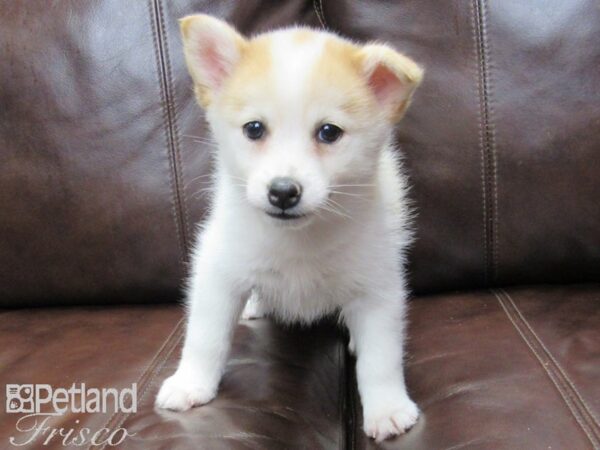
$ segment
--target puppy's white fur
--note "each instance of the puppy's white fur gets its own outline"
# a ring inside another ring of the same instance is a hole
[[[404,432],[416,422],[419,411],[406,392],[402,366],[405,320],[404,251],[410,240],[405,179],[392,152],[392,129],[403,113],[423,74],[416,64],[383,44],[356,45],[331,34],[294,27],[246,39],[225,23],[200,14],[181,20],[186,58],[200,104],[204,106],[217,144],[214,204],[193,252],[188,295],[188,326],[179,368],[161,387],[156,406],[181,411],[214,399],[230,346],[233,329],[242,311],[244,294],[253,291],[243,316],[248,319],[269,313],[283,321],[308,323],[337,310],[350,332],[352,349],[357,357],[357,379],[364,410],[365,433],[379,440]],[[274,177],[291,176],[303,186],[301,201],[291,212],[304,217],[285,221],[265,214],[273,208],[268,202],[267,187]],[[333,123],[344,130],[342,137],[331,145],[316,141],[315,130],[324,123]],[[266,124],[267,134],[259,141],[250,141],[241,130],[244,123],[259,120]]]

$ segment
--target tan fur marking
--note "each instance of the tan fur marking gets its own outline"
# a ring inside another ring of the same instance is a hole
[[[333,86],[344,93],[344,100],[340,107],[350,114],[366,113],[368,109],[376,107],[374,100],[361,74],[362,68],[359,47],[347,41],[337,38],[327,38],[322,54],[315,67],[312,84],[315,89],[321,89],[326,86]],[[316,91],[314,95],[319,95]]]
[[[296,44],[301,45],[305,44],[314,39],[315,34],[314,31],[312,31],[308,29],[298,29],[293,32],[293,42]]]
[[[224,86],[221,98],[223,104],[238,111],[243,105],[244,101],[244,93],[262,81],[266,81],[271,67],[270,40],[269,36],[260,36],[248,41],[242,53],[241,60],[230,78]]]

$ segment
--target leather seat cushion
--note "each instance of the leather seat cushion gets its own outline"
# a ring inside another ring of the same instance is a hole
[[[184,328],[182,308],[174,305],[21,309],[1,311],[0,328],[0,385],[34,383],[68,388],[73,384],[85,383],[87,387],[126,388],[137,382],[138,411],[132,414],[68,414],[51,418],[47,425],[54,428],[88,427],[95,431],[105,427],[112,429],[124,426],[131,435],[118,448],[159,448],[289,448],[289,443],[305,448],[339,448],[342,444],[344,426],[342,422],[345,347],[340,330],[328,323],[305,329],[280,327],[267,320],[242,322],[236,330],[233,347],[218,397],[208,405],[183,413],[154,410],[153,403],[160,384],[177,366]],[[25,414],[7,414],[4,408],[0,414],[0,449],[7,445],[11,436],[19,437],[21,443],[27,434],[15,433],[16,421]],[[46,448],[63,448],[60,438],[55,438]]]
[[[422,450],[438,448],[455,449],[587,449],[600,447],[600,382],[600,286],[581,286],[577,287],[541,287],[443,295],[420,298],[412,303],[407,365],[407,380],[409,390],[424,413],[415,427],[405,436],[385,443],[380,448]],[[379,448],[365,438],[361,430],[358,395],[354,392],[351,409],[355,426],[351,433],[354,448]]]
[[[58,387],[84,382],[89,386],[122,388],[138,382],[138,412],[134,414],[70,414],[52,419],[51,427],[72,427],[75,420],[93,429],[123,427],[136,435],[127,439],[119,448],[143,449],[166,448],[309,448],[313,449],[376,448],[361,432],[360,400],[355,389],[353,359],[347,355],[345,337],[334,325],[326,323],[306,329],[281,327],[266,319],[240,323],[235,335],[234,343],[218,397],[208,405],[183,413],[154,410],[153,401],[162,380],[175,371],[183,332],[182,309],[176,306],[136,306],[3,310],[0,325],[0,383],[46,383]],[[381,444],[381,448],[408,449],[457,448],[481,449],[550,448],[588,449],[600,445],[600,388],[596,380],[600,379],[600,285],[563,287],[540,287],[438,295],[413,299],[411,304],[407,364],[407,386],[424,413],[418,423],[407,435]],[[15,422],[21,415],[1,413],[0,442],[15,434]]]

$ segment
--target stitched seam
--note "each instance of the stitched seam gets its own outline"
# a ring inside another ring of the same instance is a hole
[[[179,345],[184,335],[184,329],[182,325],[185,319],[181,319],[177,326],[177,333],[170,346],[157,361],[153,368],[152,366],[146,381],[144,380],[145,385],[141,391],[141,394],[139,400],[140,404],[144,399],[148,391],[148,388],[154,384],[154,381],[159,373],[161,373],[168,359]],[[121,419],[117,422],[111,425],[114,429],[121,427],[131,415],[131,413],[121,414]],[[105,444],[103,448],[101,450],[107,445]]]
[[[554,364],[556,369],[559,371],[563,378],[565,383],[568,384],[581,403],[580,407],[586,411],[591,421],[596,427],[600,427],[598,419],[570,378],[568,376],[562,367],[526,319],[512,298],[510,294],[503,289],[500,290],[511,304],[521,320],[537,341],[548,357]],[[595,431],[598,435],[598,430]],[[600,434],[598,436],[600,439]]]
[[[571,396],[564,390],[564,386],[561,386],[559,378],[551,366],[547,363],[531,341],[517,322],[514,313],[513,315],[503,299],[496,291],[491,291],[496,297],[505,313],[519,334],[530,349],[548,376],[559,392],[565,403],[580,426],[592,444],[595,449],[597,448],[594,437],[590,434],[591,430],[583,422],[584,419],[576,409]]]
[[[169,174],[172,193],[172,210],[180,252],[180,261],[185,262],[187,258],[188,239],[182,212],[183,208],[183,201],[181,193],[181,182],[178,171],[175,144],[176,138],[171,103],[171,93],[169,89],[166,65],[165,62],[164,36],[162,34],[163,20],[161,16],[162,14],[160,9],[159,0],[149,0],[149,4],[152,31],[159,82],[164,124],[165,139],[169,158]]]
[[[478,22],[476,18],[478,15],[478,1],[474,0],[471,4],[475,58],[477,62],[477,94],[479,106],[478,111],[479,144],[480,148],[481,171],[482,199],[483,233],[484,267],[484,274],[486,284],[488,280],[488,274],[487,270],[488,264],[487,219],[486,213],[487,209],[487,202],[485,162],[484,145],[483,128],[482,124],[483,120],[482,110],[483,111],[482,101],[483,97],[482,92],[482,86],[480,57],[480,51],[478,27]]]
[[[317,16],[318,19],[322,27],[326,29],[329,28],[327,22],[325,18],[323,7],[323,0],[313,0],[313,7]]]
[[[479,102],[479,136],[481,155],[481,164],[482,196],[484,247],[485,282],[489,284],[496,280],[497,268],[497,200],[495,132],[492,122],[493,110],[491,104],[491,84],[489,60],[489,52],[487,32],[487,13],[485,7],[485,0],[473,0],[472,5],[472,13],[476,58],[478,62],[477,73],[477,87]]]
[[[496,135],[496,131],[494,119],[495,114],[494,105],[494,96],[492,70],[492,60],[487,29],[487,24],[488,10],[486,6],[483,11],[482,20],[483,26],[485,51],[486,57],[487,98],[486,102],[488,110],[488,129],[491,164],[491,185],[493,204],[492,214],[493,230],[491,234],[492,246],[492,281],[496,283],[498,275],[498,255],[499,251],[498,234],[498,224],[499,220],[498,203],[498,184]],[[483,6],[487,0],[482,0]]]
[[[485,133],[487,150],[486,155],[487,162],[488,200],[488,240],[489,244],[488,248],[491,265],[489,269],[490,277],[490,282],[495,282],[497,273],[497,197],[495,131],[493,123],[492,86],[492,81],[490,65],[491,58],[489,47],[489,40],[487,32],[487,13],[486,0],[480,0],[479,9],[482,52],[482,65],[485,83],[484,83],[485,124]]]
[[[167,79],[168,95],[171,114],[173,131],[172,135],[173,139],[173,144],[172,148],[175,155],[175,178],[177,182],[178,192],[181,198],[179,205],[182,216],[182,220],[185,233],[184,245],[186,250],[185,255],[186,260],[189,253],[189,248],[190,224],[187,206],[187,200],[185,192],[185,183],[181,153],[179,123],[178,111],[176,105],[176,99],[169,51],[168,34],[165,23],[162,1],[158,0],[161,21],[160,25],[163,37],[164,56]]]
[[[165,141],[167,149],[169,149],[169,139],[167,126],[168,120],[166,104],[161,73],[161,67],[159,51],[160,45],[158,41],[158,37],[154,17],[153,0],[149,0],[148,3],[151,26],[153,41],[155,57],[157,65],[157,74],[159,83],[163,121],[165,125],[164,127]],[[171,192],[171,206],[172,212],[180,255],[180,261],[184,260],[185,249],[180,231],[180,224],[178,220],[176,201],[176,189],[173,177],[172,162],[170,152],[169,153],[169,180]]]
[[[578,410],[576,401],[561,382],[560,377],[556,372],[553,366],[546,362],[538,349],[536,349],[535,343],[527,336],[524,329],[517,322],[518,316],[511,312],[509,307],[498,291],[490,290],[496,298],[515,329],[529,348],[544,370],[558,391],[564,402],[584,433],[588,438],[594,449],[600,449],[600,445],[594,435],[593,429],[589,427],[580,411]]]
[[[177,347],[183,335],[183,328],[184,318],[181,318],[173,329],[136,381],[137,386],[141,387],[141,394],[138,398],[138,406],[142,402],[148,389],[156,375],[160,372],[168,358]],[[103,428],[109,429],[120,427],[132,413],[124,413],[115,411],[107,421]],[[97,449],[102,450],[106,447],[107,442]],[[91,444],[88,450],[94,448]]]

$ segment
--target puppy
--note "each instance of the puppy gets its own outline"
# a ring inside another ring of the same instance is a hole
[[[418,409],[407,393],[402,369],[406,289],[403,265],[405,249],[410,240],[409,211],[405,197],[407,183],[392,150],[393,126],[401,119],[423,74],[418,65],[385,44],[358,45],[333,34],[304,28],[287,28],[246,39],[225,22],[203,15],[193,15],[180,20],[185,56],[199,104],[204,108],[217,144],[213,205],[193,252],[188,294],[188,325],[178,370],[163,383],[156,400],[157,407],[181,411],[213,400],[224,370],[234,327],[242,311],[244,293],[253,292],[245,315],[251,318],[267,312],[283,321],[308,323],[337,310],[351,337],[351,349],[357,356],[357,380],[363,406],[365,433],[378,440],[403,433],[417,421]]]

